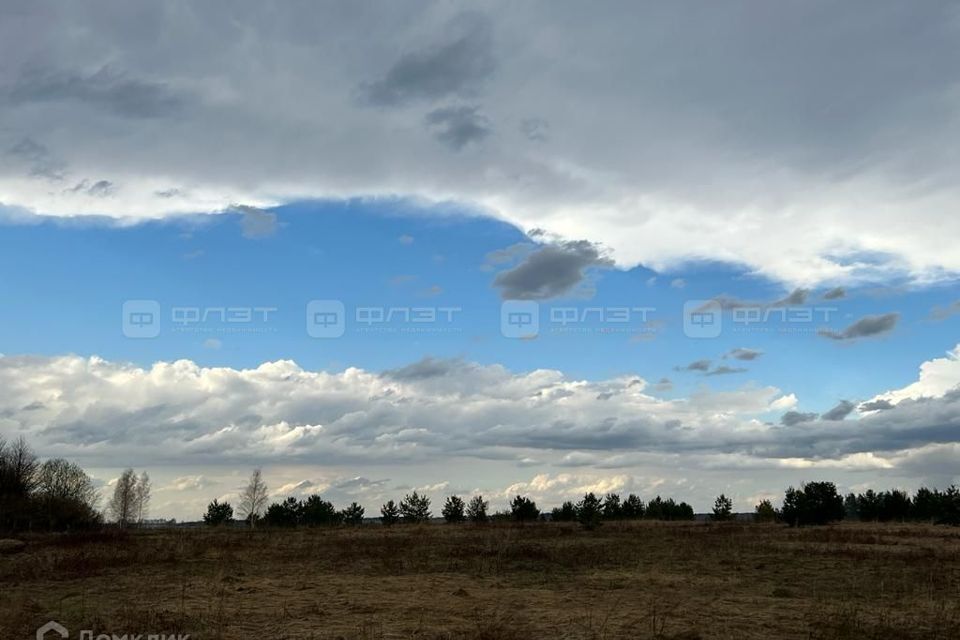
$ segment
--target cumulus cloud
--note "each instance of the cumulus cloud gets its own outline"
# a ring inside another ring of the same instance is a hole
[[[349,5],[308,4],[277,7],[267,19],[258,3],[159,5],[142,12],[118,0],[104,0],[91,5],[26,3],[0,25],[0,101],[5,115],[0,150],[31,138],[46,147],[54,166],[6,157],[0,165],[0,187],[5,207],[28,213],[145,219],[184,213],[221,212],[236,201],[263,208],[304,198],[408,197],[418,202],[454,202],[518,225],[603,244],[622,267],[643,264],[663,272],[692,260],[720,260],[798,288],[904,277],[920,283],[953,278],[960,270],[960,218],[953,215],[960,190],[960,162],[951,146],[960,122],[955,94],[960,26],[949,3],[926,3],[920,8],[885,1],[866,24],[859,4],[798,3],[774,12],[750,12],[729,21],[726,6],[699,7],[695,21],[684,4],[587,12],[573,4],[497,2],[469,16],[450,3],[426,2],[361,11]],[[497,134],[455,157],[422,126],[425,113],[454,104],[476,104]],[[53,190],[34,174],[104,177],[118,187],[110,199]],[[778,33],[775,51],[765,38]],[[174,186],[179,197],[163,197]]]
[[[877,409],[885,409],[887,403],[896,404],[906,399],[919,400],[946,396],[956,389],[960,381],[960,345],[946,353],[945,357],[932,359],[921,364],[917,381],[900,389],[892,390],[879,394],[864,404],[869,405]]]
[[[672,446],[708,448],[770,437],[750,425],[750,416],[769,410],[782,394],[768,386],[728,392],[701,390],[686,400],[664,400],[648,395],[634,377],[591,382],[569,379],[557,371],[539,370],[517,375],[497,365],[484,366],[460,361],[427,360],[380,374],[350,368],[339,374],[306,371],[289,361],[268,362],[255,369],[204,368],[186,360],[143,367],[67,355],[60,358],[0,357],[0,420],[6,432],[26,431],[47,449],[109,461],[119,458],[138,464],[144,455],[199,462],[214,460],[263,464],[273,461],[414,461],[453,451],[528,457],[533,450],[582,451],[633,448],[661,450]]]
[[[829,470],[833,473],[889,473],[916,479],[948,479],[958,453],[960,426],[960,345],[946,357],[922,363],[917,381],[866,401],[854,419],[830,420],[851,407],[843,402],[822,416],[796,411],[797,397],[774,388],[749,385],[721,393],[702,386],[685,397],[667,400],[649,394],[659,387],[633,375],[596,381],[571,378],[554,369],[514,373],[501,366],[450,360],[429,359],[381,373],[352,368],[336,373],[306,370],[289,361],[267,362],[255,368],[202,367],[190,361],[159,362],[147,368],[97,358],[24,356],[0,356],[0,429],[4,434],[25,435],[43,456],[68,456],[81,462],[98,478],[116,478],[118,463],[149,469],[156,482],[158,514],[166,505],[197,517],[211,497],[210,487],[241,487],[250,467],[264,466],[273,495],[319,493],[342,504],[357,499],[369,506],[398,495],[382,470],[412,486],[444,486],[464,493],[478,489],[498,500],[518,490],[554,501],[599,488],[698,497],[706,508],[718,484],[747,468],[762,486],[810,478],[803,471]],[[494,477],[516,467],[577,467],[578,475],[539,473],[531,480],[507,479],[474,487],[450,480],[466,459],[480,460]],[[704,482],[699,488],[680,483],[690,471]],[[634,469],[659,469],[660,477],[633,476]],[[777,426],[765,417],[785,411]]]
[[[892,331],[900,318],[900,313],[888,313],[886,314],[865,316],[839,332],[825,329],[820,329],[819,334],[827,338],[840,341],[876,336]]]
[[[599,247],[587,241],[566,241],[544,245],[528,253],[519,264],[496,275],[493,285],[498,288],[503,299],[541,300],[558,297],[572,292],[584,282],[590,269],[612,267],[612,261],[603,254]],[[501,259],[501,255],[497,254],[495,259]]]
[[[109,463],[120,458],[135,466],[161,458],[179,461],[257,464],[303,461],[376,464],[420,461],[451,454],[500,459],[543,458],[548,452],[621,453],[632,452],[737,453],[744,458],[830,458],[862,452],[896,451],[933,443],[955,442],[960,422],[960,393],[953,391],[960,377],[955,370],[949,390],[927,384],[923,396],[908,387],[887,395],[901,398],[892,409],[865,414],[856,420],[816,421],[817,414],[788,410],[777,427],[763,422],[760,416],[795,405],[796,398],[771,387],[746,386],[732,391],[697,390],[687,397],[668,400],[649,395],[634,376],[593,382],[571,379],[552,369],[515,374],[500,366],[454,361],[429,360],[379,374],[356,369],[333,373],[307,371],[288,361],[268,362],[254,369],[205,368],[188,361],[158,363],[147,369],[93,358],[0,357],[0,425],[6,433],[24,433],[51,455],[69,455]],[[940,366],[934,361],[923,366],[926,379]]]
[[[822,298],[826,300],[832,300],[841,299],[846,297],[846,289],[843,287],[835,287],[828,290],[823,294]]]

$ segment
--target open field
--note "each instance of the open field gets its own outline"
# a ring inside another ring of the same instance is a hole
[[[608,523],[592,533],[560,523],[486,527],[441,525],[287,530],[169,530],[114,534],[29,537],[26,551],[0,558],[0,638],[33,638],[36,627],[53,618],[72,630],[91,629],[96,633],[189,633],[194,638],[313,638],[374,639],[404,638],[500,640],[518,638],[878,638],[960,638],[960,528],[917,525],[848,524],[795,530],[776,525],[635,522]]]

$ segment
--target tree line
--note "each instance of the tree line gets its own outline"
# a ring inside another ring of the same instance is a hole
[[[953,485],[943,491],[921,487],[911,497],[907,492],[900,490],[877,492],[870,490],[860,494],[849,493],[842,498],[833,482],[809,482],[798,488],[787,488],[781,510],[775,509],[769,500],[763,500],[755,507],[755,520],[767,522],[780,521],[792,526],[821,525],[841,520],[919,522],[960,526],[960,489]],[[713,509],[716,520],[717,507]]]
[[[147,473],[126,469],[114,483],[104,511],[99,510],[100,490],[79,465],[58,457],[41,462],[22,438],[10,443],[0,437],[0,531],[46,530],[57,531],[97,528],[110,521],[121,528],[142,525],[150,510],[151,482]],[[841,520],[919,522],[960,525],[960,489],[953,485],[944,490],[920,488],[912,495],[900,490],[840,495],[832,482],[812,482],[786,489],[781,509],[765,499],[755,506],[753,519],[759,522],[779,522],[794,526],[821,525]],[[546,513],[529,497],[517,495],[509,502],[509,510],[490,513],[488,503],[480,494],[465,500],[458,495],[447,496],[439,512],[446,523],[508,521],[521,523],[545,520],[577,523],[590,530],[607,521],[634,520],[693,521],[695,512],[689,504],[658,496],[646,503],[633,493],[622,499],[616,492],[600,496],[588,491],[579,501],[568,501]],[[239,521],[253,527],[260,525],[275,527],[359,525],[366,519],[364,507],[355,502],[340,510],[317,494],[301,499],[291,497],[269,504],[269,492],[260,470],[256,469],[238,498],[236,512],[230,502],[215,500],[209,504],[202,520],[211,527]],[[384,525],[430,522],[433,518],[430,498],[413,490],[399,501],[389,500],[380,507],[379,521]],[[709,519],[716,521],[734,520],[733,501],[723,494],[717,497]]]
[[[148,513],[151,489],[150,479],[146,472],[137,475],[132,469],[125,470],[114,485],[114,490],[103,513],[99,510],[100,494],[93,481],[79,465],[61,458],[49,459],[41,463],[23,437],[11,443],[0,437],[0,530],[15,531],[57,531],[91,529],[101,526],[106,518],[124,527],[142,523]]]
[[[543,512],[531,498],[518,495],[511,500],[508,511],[489,513],[489,503],[479,494],[466,501],[458,495],[447,496],[440,513],[445,522],[453,524],[462,522],[485,523],[489,521],[512,521],[520,523],[543,520],[580,522],[585,528],[593,528],[605,520],[651,519],[656,520],[694,520],[694,510],[689,504],[658,496],[646,504],[638,496],[631,494],[623,501],[617,493],[608,493],[601,499],[591,491],[576,503],[569,501],[549,512]],[[290,497],[267,505],[269,492],[258,468],[240,495],[237,512],[238,520],[252,527],[261,525],[278,527],[348,525],[359,525],[364,521],[365,509],[355,501],[341,511],[317,494],[301,499]],[[381,506],[379,520],[385,527],[401,523],[425,523],[433,519],[430,498],[413,490],[397,503],[391,499]],[[208,506],[203,518],[205,523],[213,527],[234,522],[234,510],[231,504],[214,499]]]

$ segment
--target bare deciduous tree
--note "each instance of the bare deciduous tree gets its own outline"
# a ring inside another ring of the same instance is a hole
[[[262,480],[262,474],[260,469],[255,469],[252,474],[249,483],[242,493],[240,497],[238,508],[238,512],[241,518],[249,520],[251,528],[255,526],[257,520],[261,515],[266,505],[268,497],[268,491],[266,483]]]
[[[80,466],[61,458],[46,460],[39,468],[37,492],[41,497],[49,500],[72,501],[88,506],[91,510],[95,510],[100,497],[91,479]]]
[[[151,483],[148,475],[144,470],[141,474],[136,484],[135,499],[135,514],[137,523],[141,524],[148,514],[151,494]]]
[[[11,496],[25,496],[31,493],[36,487],[39,463],[35,455],[27,444],[25,438],[21,437],[16,441],[8,444],[0,437],[0,495]]]
[[[109,517],[123,527],[135,522],[138,510],[138,498],[137,477],[133,469],[126,469],[116,481],[113,495],[107,507]]]

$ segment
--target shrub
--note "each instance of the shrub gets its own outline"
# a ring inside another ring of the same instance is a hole
[[[233,508],[229,502],[225,502],[221,503],[215,499],[208,505],[207,510],[203,517],[203,521],[210,526],[219,526],[231,522],[233,518]]]
[[[538,519],[540,512],[535,502],[523,496],[517,495],[511,503],[511,514],[514,520],[521,523]]]
[[[811,482],[803,485],[800,489],[788,488],[786,492],[782,512],[782,517],[790,526],[821,525],[842,519],[844,515],[844,507],[843,500],[837,492],[835,485],[831,482]]]
[[[465,521],[465,505],[462,499],[457,496],[450,496],[447,499],[441,511],[442,515],[447,523],[460,523]]]
[[[711,517],[711,519],[715,521],[728,521],[733,518],[733,514],[732,510],[733,504],[732,500],[722,493],[716,498]]]
[[[381,507],[381,521],[383,525],[388,526],[395,524],[400,520],[400,512],[393,500],[390,500]]]
[[[488,502],[483,500],[482,495],[477,495],[471,499],[467,507],[467,515],[472,523],[485,523],[488,519]]]
[[[429,509],[431,501],[427,496],[421,496],[415,491],[411,494],[406,495],[400,504],[400,512],[404,522],[411,523],[420,523],[429,521],[431,514]]]

